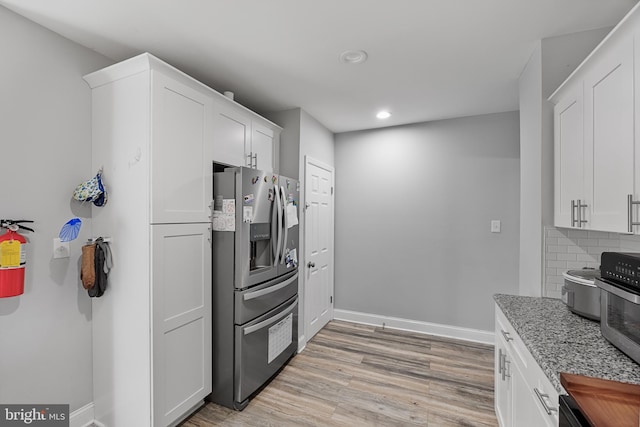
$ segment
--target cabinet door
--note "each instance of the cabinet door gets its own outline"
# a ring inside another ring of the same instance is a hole
[[[154,426],[167,426],[178,419],[211,392],[212,377],[211,282],[211,250],[209,224],[152,225],[152,338],[153,360],[152,369]]]
[[[494,373],[494,386],[495,410],[497,419],[501,427],[507,427],[512,425],[511,419],[512,395],[512,386],[511,377],[506,369],[503,371],[505,364],[508,364],[507,356],[506,345],[497,328],[496,335]]]
[[[546,425],[536,417],[536,405],[532,391],[527,383],[525,375],[521,367],[516,363],[511,363],[509,366],[512,378],[513,396],[512,417],[513,421],[511,425],[519,427],[541,427]]]
[[[633,77],[633,38],[629,37],[610,44],[608,50],[604,50],[590,65],[590,70],[585,76],[585,148],[586,180],[587,210],[590,214],[588,228],[606,231],[627,232],[627,195],[633,193],[634,170],[634,110]]]
[[[212,98],[205,94],[154,71],[152,75],[151,184],[151,223],[208,222],[210,213],[209,205],[212,197],[212,162],[210,151],[212,112]],[[131,153],[130,167],[134,167],[140,153]]]
[[[554,224],[559,227],[572,227],[578,224],[572,223],[575,213],[575,209],[572,214],[572,203],[583,198],[584,190],[583,186],[584,180],[583,107],[583,90],[581,82],[569,89],[565,95],[554,107],[554,132],[555,136],[554,149],[555,192],[554,197]]]
[[[252,134],[251,149],[252,153],[255,157],[255,168],[268,172],[273,172],[273,164],[274,132],[271,128],[264,126],[254,120],[252,130]]]
[[[214,112],[213,147],[213,155],[214,161],[228,165],[235,166],[244,166],[251,167],[251,118],[233,105],[226,103],[224,99],[216,100]]]
[[[634,59],[635,63],[634,70],[634,85],[635,91],[634,98],[637,106],[640,107],[640,33],[636,34],[634,46]],[[635,131],[635,149],[634,166],[636,170],[640,170],[640,111],[639,109],[635,115],[634,127]],[[634,187],[632,195],[634,201],[640,200],[640,173],[636,173],[635,176]],[[633,222],[640,222],[640,206],[634,205],[631,213]],[[631,231],[640,234],[640,226],[631,226]]]

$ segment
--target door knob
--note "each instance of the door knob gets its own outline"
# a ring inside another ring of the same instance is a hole
[[[307,268],[311,268],[315,267],[315,263],[313,262],[308,262],[307,266],[309,267]]]

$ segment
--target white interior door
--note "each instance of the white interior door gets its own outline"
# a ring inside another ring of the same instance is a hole
[[[317,332],[333,318],[333,279],[334,259],[333,236],[334,211],[333,198],[333,168],[316,161],[307,157],[305,167],[305,265],[303,266],[305,278],[305,334],[307,340],[311,339]]]

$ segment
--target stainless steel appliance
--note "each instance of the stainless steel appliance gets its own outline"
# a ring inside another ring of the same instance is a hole
[[[601,317],[600,322],[602,335],[615,346],[638,363],[640,363],[640,253],[630,253],[604,252],[601,257],[601,278],[596,280],[596,284],[601,290]]]
[[[299,184],[296,180],[253,169],[241,167],[214,173],[214,198],[212,208],[213,274],[213,391],[209,400],[241,411],[248,403],[249,399],[263,387],[287,362],[297,351],[298,307],[298,216]]]
[[[582,413],[573,398],[568,395],[559,395],[559,427],[590,427],[591,425]]]
[[[600,277],[600,270],[586,268],[579,270],[571,270],[563,273],[564,281],[562,289],[562,300],[572,312],[587,318],[594,320],[600,320],[600,290],[595,284],[595,279]]]

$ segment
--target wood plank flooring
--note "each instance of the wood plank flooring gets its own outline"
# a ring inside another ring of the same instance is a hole
[[[425,335],[339,321],[332,321],[311,340],[303,352],[295,356],[274,380],[240,412],[209,403],[183,423],[182,427],[236,426],[409,426],[498,426],[494,412],[493,387],[493,346],[484,345]]]

